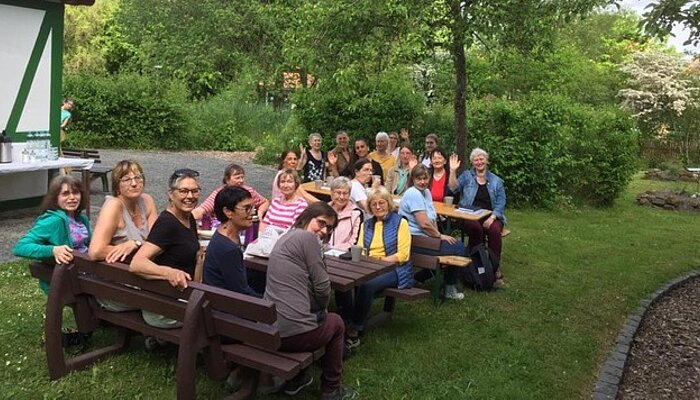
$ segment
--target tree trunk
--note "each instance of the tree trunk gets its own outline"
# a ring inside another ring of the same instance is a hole
[[[451,18],[454,24],[451,41],[452,40],[451,52],[453,59],[455,71],[455,92],[454,103],[456,152],[462,161],[462,170],[468,165],[466,155],[467,140],[466,117],[466,106],[467,78],[465,48],[465,37],[464,20],[465,16],[462,15],[462,8],[461,1],[451,1],[450,6]]]

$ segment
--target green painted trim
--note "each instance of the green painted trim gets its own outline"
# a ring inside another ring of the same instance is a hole
[[[18,210],[19,209],[32,208],[40,205],[40,204],[43,199],[43,195],[38,197],[34,197],[23,199],[10,200],[4,201],[0,201],[0,211]]]
[[[51,33],[52,44],[50,61],[51,63],[50,72],[51,76],[49,105],[50,103],[49,128],[52,145],[58,147],[60,140],[60,115],[61,111],[60,107],[63,95],[63,58],[64,44],[63,40],[64,26],[64,17],[65,7],[61,4],[53,4],[47,11],[46,18],[48,18],[52,28]]]
[[[33,48],[18,91],[7,125],[7,130],[11,135],[17,132],[17,128],[35,76],[51,30],[47,11],[44,16]]]

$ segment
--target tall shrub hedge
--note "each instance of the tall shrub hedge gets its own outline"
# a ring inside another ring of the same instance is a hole
[[[470,133],[470,147],[484,147],[490,154],[491,169],[505,179],[507,194],[511,204],[539,207],[550,207],[570,202],[597,205],[609,205],[622,191],[631,178],[636,166],[638,132],[629,114],[614,107],[591,107],[575,103],[564,97],[541,94],[537,94],[515,101],[502,99],[474,101],[469,104],[468,128]]]
[[[188,148],[190,144],[185,135],[188,125],[188,119],[184,107],[187,96],[186,88],[179,84],[130,73],[111,76],[104,76],[88,73],[78,73],[65,76],[64,83],[64,94],[75,99],[76,107],[74,121],[69,130],[68,140],[70,145],[92,147],[112,147],[146,149],[173,149]]]
[[[378,76],[358,77],[349,85],[334,84],[330,82],[321,83],[318,87],[296,91],[291,98],[298,123],[309,132],[318,132],[328,138],[334,138],[335,132],[340,129],[346,129],[354,137],[360,136],[370,139],[379,131],[389,131],[412,126],[421,118],[426,100],[417,90],[406,74],[398,72],[388,72]]]

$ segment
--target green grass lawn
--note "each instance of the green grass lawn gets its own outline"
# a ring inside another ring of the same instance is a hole
[[[600,210],[550,211],[508,210],[511,235],[505,239],[502,265],[508,286],[489,294],[468,292],[464,301],[435,307],[428,301],[399,304],[394,319],[366,335],[357,354],[345,363],[344,382],[356,388],[363,399],[558,399],[589,398],[600,363],[605,359],[626,316],[639,306],[639,301],[671,279],[700,265],[697,237],[700,216],[640,207],[633,202],[636,195],[644,190],[671,186],[667,183],[635,180],[612,208]],[[175,352],[146,352],[138,339],[129,354],[112,358],[89,369],[54,382],[49,381],[41,339],[45,299],[23,261],[0,265],[0,308],[2,315],[0,330],[0,392],[4,398],[57,398],[90,399],[103,395],[107,398],[171,399],[175,397]],[[200,369],[197,390],[200,398],[221,398],[227,393],[222,383],[209,381]],[[317,382],[298,399],[317,398],[319,391]],[[104,340],[108,333],[97,333],[95,340]]]

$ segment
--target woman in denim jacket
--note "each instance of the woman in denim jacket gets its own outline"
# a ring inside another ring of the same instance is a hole
[[[488,237],[488,247],[497,255],[496,266],[500,260],[502,244],[501,234],[506,221],[504,213],[506,202],[506,195],[502,179],[488,170],[488,153],[480,148],[474,148],[469,156],[473,169],[466,170],[457,178],[457,171],[461,164],[457,155],[452,153],[449,160],[450,174],[448,184],[450,190],[461,195],[458,207],[469,208],[480,208],[492,210],[490,217],[482,221],[465,221],[464,227],[469,237],[469,244],[470,248],[482,242]],[[500,271],[496,275],[500,277]]]

